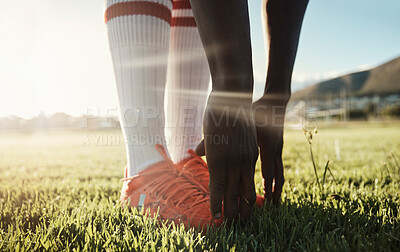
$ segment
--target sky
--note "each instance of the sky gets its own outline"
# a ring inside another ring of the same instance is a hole
[[[114,76],[104,20],[104,0],[0,0],[0,117],[12,115],[29,118],[43,112],[47,114],[63,112],[73,115],[79,115],[95,111],[102,115],[118,107]],[[306,13],[303,25],[293,77],[292,90],[298,90],[308,85],[347,73],[371,68],[400,55],[400,0],[375,1],[369,0],[311,0]],[[261,20],[261,0],[249,0],[250,19],[252,32],[253,62],[255,81],[255,96],[261,95],[263,89],[267,64],[265,54]]]

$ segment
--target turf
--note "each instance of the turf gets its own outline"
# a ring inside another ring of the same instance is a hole
[[[334,160],[329,166],[337,183],[328,174],[321,193],[317,185],[306,139],[301,131],[285,131],[284,165],[286,179],[281,207],[277,208],[267,205],[262,209],[258,209],[244,226],[229,227],[225,226],[215,230],[209,230],[205,235],[193,229],[187,231],[181,226],[157,226],[154,220],[134,210],[128,211],[121,208],[117,201],[121,185],[120,180],[125,162],[124,146],[120,132],[116,130],[88,132],[84,131],[51,131],[30,133],[12,132],[0,132],[0,250],[96,250],[139,251],[147,250],[170,251],[226,251],[325,250],[356,251],[397,250],[400,246],[399,213],[400,209],[399,186],[400,129],[398,124],[384,125],[358,125],[349,127],[321,128],[312,143],[318,174],[321,180],[327,159]],[[262,191],[260,167],[258,162],[256,182],[258,192]],[[334,145],[339,145],[340,157],[336,150]]]

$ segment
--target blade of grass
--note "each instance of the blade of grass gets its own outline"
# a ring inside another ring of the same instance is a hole
[[[322,186],[324,186],[326,177],[327,170],[329,169],[328,165],[329,167],[329,162],[331,161],[328,160],[325,166],[324,171],[322,182]]]
[[[317,172],[317,168],[315,162],[312,148],[312,144],[310,144],[310,152],[313,166],[317,182],[320,192],[322,192],[321,183],[320,185],[319,178]]]
[[[331,168],[330,170],[329,165],[327,168],[330,174],[336,185],[338,184],[338,183],[333,174],[331,171]]]

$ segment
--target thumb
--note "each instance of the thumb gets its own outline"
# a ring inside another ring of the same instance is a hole
[[[198,145],[196,148],[195,153],[199,156],[203,156],[205,155],[205,151],[204,140],[204,138]]]

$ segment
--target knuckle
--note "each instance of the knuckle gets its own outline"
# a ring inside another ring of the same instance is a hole
[[[226,200],[233,202],[238,200],[239,196],[239,192],[237,190],[233,190],[235,191],[231,191],[226,197],[228,198]]]
[[[275,185],[276,184],[281,187],[284,185],[285,180],[283,175],[279,176],[278,176],[275,181]]]
[[[249,162],[254,163],[257,161],[259,153],[259,151],[258,147],[256,143],[252,144],[247,150],[245,154],[245,157]]]
[[[270,185],[273,183],[273,178],[269,176],[266,178],[264,178],[264,184],[265,186]]]
[[[222,199],[217,197],[218,198],[213,197],[212,198],[210,194],[210,208],[212,212],[216,212],[220,211],[220,210],[222,207]]]
[[[255,165],[258,159],[259,154],[258,151],[258,150],[254,152],[253,152],[251,156],[250,161],[252,165]]]
[[[252,205],[256,202],[256,199],[257,197],[255,192],[253,192],[245,196],[251,206]]]
[[[222,203],[219,201],[211,201],[210,206],[210,207],[211,212],[218,212],[220,211],[222,207]]]
[[[209,183],[210,195],[217,196],[214,194],[220,195],[224,192],[225,182],[221,179],[212,179],[214,180],[210,180]]]
[[[210,177],[210,180],[221,180],[223,176],[225,173],[225,167],[219,164],[219,162],[210,161],[207,159],[208,164],[208,168]]]

